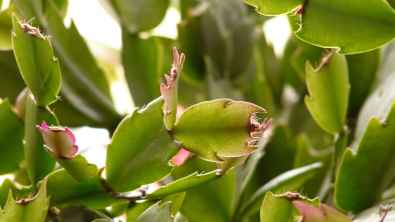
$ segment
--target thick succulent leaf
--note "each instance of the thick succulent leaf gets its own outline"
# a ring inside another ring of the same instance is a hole
[[[349,79],[351,88],[348,109],[348,115],[357,116],[361,107],[372,89],[377,77],[377,72],[379,68],[380,60],[380,48],[372,51],[364,53],[346,56],[349,73]]]
[[[58,221],[61,222],[89,222],[93,221],[97,219],[106,219],[111,221],[111,218],[110,218],[104,214],[99,211],[82,206],[68,206],[70,207],[62,208],[58,216]]]
[[[23,143],[23,139],[25,131],[25,127],[23,123],[12,110],[9,100],[0,101],[0,150],[0,175],[10,173],[19,169],[19,164],[24,158]]]
[[[172,203],[171,206],[172,215],[176,215],[176,214],[180,209],[182,206],[185,196],[186,192],[182,192],[180,193],[179,193],[167,196],[161,200],[161,203],[166,203],[164,202],[170,201]]]
[[[373,90],[369,95],[362,107],[358,116],[354,142],[351,146],[351,150],[355,151],[362,136],[372,116],[376,117],[380,120],[385,119],[389,112],[392,106],[395,95],[395,90],[393,90],[395,86],[395,74],[394,76],[395,65],[394,61],[395,57],[394,51],[395,47],[395,41],[385,46],[381,50],[381,57],[380,68],[377,75],[377,80],[374,86]]]
[[[146,210],[157,202],[160,202],[158,201],[146,201],[141,203],[137,203],[134,201],[132,201],[128,206],[126,213],[127,222],[136,222],[140,215]]]
[[[81,124],[76,126],[81,126],[88,123],[86,119],[90,120],[89,125],[100,127],[111,128],[118,123],[120,117],[114,109],[110,93],[108,82],[104,73],[98,66],[84,41],[73,22],[71,23],[70,28],[66,28],[55,4],[50,0],[45,3],[46,8],[47,24],[46,30],[52,37],[52,42],[55,54],[59,61],[62,72],[62,85],[60,95],[62,99],[54,104],[54,108],[58,111],[59,119],[65,119],[64,125],[73,126],[70,124],[65,124],[70,116],[78,114],[80,117]],[[62,112],[63,108],[67,108],[68,112]]]
[[[335,202],[337,207],[344,211],[352,211],[356,212],[367,208],[380,201],[382,194],[390,184],[395,173],[395,163],[392,161],[395,156],[395,150],[392,144],[395,144],[395,138],[393,134],[395,131],[395,101],[385,121],[380,121],[375,117],[371,118],[359,144],[357,151],[355,154],[349,149],[345,150],[339,169],[335,185]],[[376,163],[374,167],[371,166],[372,163]]]
[[[119,125],[115,132],[111,142],[108,146],[106,164],[106,184],[113,190],[117,192],[125,192],[134,190],[143,185],[149,184],[160,180],[169,175],[173,168],[169,161],[176,156],[178,152],[181,148],[182,144],[174,140],[172,135],[165,127],[163,123],[163,111],[164,99],[160,97],[153,101],[143,109],[135,109],[132,115],[127,116]]]
[[[46,106],[56,101],[58,98],[57,96],[59,92],[61,83],[61,77],[58,60],[54,56],[50,39],[46,36],[42,35],[37,29],[29,25],[18,20],[15,14],[12,21],[13,25],[12,45],[18,65],[26,84],[34,95],[37,105],[42,106]]]
[[[228,99],[219,99],[214,101],[203,102],[188,108],[181,116],[176,123],[172,131],[175,138],[183,143],[183,148],[196,154],[202,158],[210,161],[223,162],[220,156],[229,157],[233,157],[245,155],[254,151],[259,147],[247,144],[250,142],[259,139],[251,137],[251,122],[250,117],[255,113],[265,113],[264,109],[251,103],[235,101]]]
[[[302,215],[302,220],[301,218],[300,222],[318,222],[316,221],[323,222],[351,222],[351,221],[347,216],[336,210],[324,204],[319,204],[320,210],[315,207],[300,201],[294,201],[293,203],[298,210],[300,211]]]
[[[26,85],[21,75],[16,61],[15,56],[13,51],[0,51],[0,80],[1,78],[0,85],[0,98],[9,98],[10,102],[14,104],[17,98],[20,93],[26,86]],[[11,39],[11,36],[8,37]]]
[[[193,189],[186,191],[186,193],[183,204],[180,211],[182,215],[186,217],[191,222],[210,221],[223,222],[227,222],[231,221],[231,205],[233,200],[236,187],[236,179],[234,171],[230,171],[229,174],[220,179],[202,185]],[[172,177],[175,179],[179,179],[187,176],[197,171],[200,172],[209,172],[214,170],[217,168],[215,163],[208,162],[201,159],[196,156],[189,158],[182,166],[176,166],[172,173]]]
[[[304,166],[317,162],[323,162],[323,167],[317,170],[317,172],[315,176],[304,184],[303,189],[303,194],[312,197],[316,197],[320,190],[321,186],[326,178],[328,170],[331,168],[333,160],[333,153],[334,151],[333,146],[323,150],[318,150],[314,149],[307,134],[303,133],[298,135],[296,139],[296,152],[294,162],[294,168],[298,168]]]
[[[137,222],[173,222],[173,217],[171,213],[171,207],[172,203],[170,202],[158,202],[150,207],[142,213],[136,221]]]
[[[66,170],[63,169],[55,171],[48,176],[48,186],[47,184],[48,193],[51,197],[51,204],[57,206],[64,207],[72,205],[83,205],[91,208],[98,209],[102,209],[113,204],[126,203],[130,201],[126,200],[119,200],[112,197],[110,193],[105,191],[102,185],[100,175],[102,171],[101,169],[98,174],[92,178],[81,182],[76,181]]]
[[[123,42],[122,59],[125,75],[134,103],[138,107],[142,107],[150,102],[160,96],[160,85],[162,74],[163,64],[162,62],[163,46],[158,37],[153,37],[146,39],[142,39],[135,35],[128,33],[124,28],[122,31],[122,40]]]
[[[178,193],[189,190],[222,177],[222,176],[218,174],[221,170],[216,170],[211,172],[203,174],[198,174],[198,172],[177,180],[171,183],[161,187],[156,190],[150,194],[148,194],[146,198],[149,199],[161,197],[166,196],[173,194]]]
[[[350,54],[363,52],[372,50],[386,44],[395,38],[395,30],[394,26],[395,20],[395,12],[387,2],[380,0],[373,0],[348,1],[336,0],[332,1],[320,0],[314,0],[307,3],[304,7],[302,15],[302,23],[301,27],[295,34],[303,40],[311,44],[323,47],[340,48],[339,53],[344,54]],[[353,30],[351,33],[349,30]]]
[[[293,11],[300,7],[300,6],[304,4],[304,0],[251,0],[242,0],[245,2],[250,5],[255,7],[257,12],[261,14],[269,16],[272,15],[276,15],[285,14]]]
[[[8,199],[9,194],[11,189],[11,193],[12,192],[16,190],[18,190],[17,189],[16,185],[9,179],[7,177],[2,183],[0,187],[0,208],[4,208]]]
[[[178,84],[179,76],[183,67],[183,64],[185,60],[185,55],[183,54],[180,56],[176,48],[173,49],[174,60],[173,67],[171,70],[171,76],[165,75],[167,82],[167,87],[163,82],[160,86],[160,90],[163,97],[166,103],[166,111],[164,111],[164,122],[167,129],[170,130],[172,129],[176,120],[177,113],[178,97]]]
[[[240,211],[240,215],[245,216],[253,215],[258,212],[261,206],[264,199],[268,192],[291,191],[297,190],[303,186],[309,179],[313,178],[316,174],[318,169],[323,167],[322,163],[315,163],[310,165],[291,170],[280,175],[270,181],[263,186],[255,192],[253,196],[241,207]]]
[[[7,9],[3,11],[0,12],[0,50],[11,50],[12,48],[12,42],[10,36],[10,31],[12,28],[12,13],[16,13],[16,9],[14,4],[11,3]]]
[[[59,164],[60,165],[76,180],[79,182],[82,182],[95,176],[98,172],[98,168],[95,164],[91,164],[80,154],[74,156],[70,158],[60,158],[54,153],[46,146],[44,146],[44,147],[48,154],[52,156]]]
[[[39,191],[35,197],[31,199],[22,199],[16,202],[11,194],[11,191],[8,197],[7,203],[3,210],[0,209],[0,221],[3,222],[13,221],[18,222],[44,222],[46,217],[50,201],[47,197],[47,192],[46,187],[47,179],[44,179],[40,187]]]
[[[275,195],[269,191],[265,197],[261,208],[260,215],[262,222],[269,221],[283,222],[294,221],[295,216],[299,216],[302,214],[298,210],[293,204],[292,202],[296,200],[310,205],[318,208],[319,203],[319,199],[317,198],[310,200],[297,193],[292,193],[288,192],[282,195]]]
[[[310,96],[310,97],[306,95],[305,102],[311,114],[317,123],[326,131],[330,133],[334,133],[343,131],[347,110],[350,89],[348,77],[348,73],[346,60],[344,56],[333,52],[324,57],[322,62],[316,71],[309,62],[306,64],[306,80]],[[327,64],[323,62],[328,59],[330,60]]]
[[[37,182],[41,180],[55,169],[56,162],[51,156],[47,154],[43,147],[44,143],[43,138],[39,130],[35,129],[36,125],[40,125],[44,120],[49,125],[57,126],[58,122],[56,117],[52,111],[47,107],[46,108],[36,105],[33,95],[29,94],[27,102],[25,124],[24,151],[29,178],[32,184],[36,184]]]
[[[111,3],[121,20],[123,25],[129,33],[133,34],[137,34],[139,32],[146,31],[155,28],[161,22],[164,17],[168,7],[169,0],[151,0],[142,2],[138,0],[110,0]]]

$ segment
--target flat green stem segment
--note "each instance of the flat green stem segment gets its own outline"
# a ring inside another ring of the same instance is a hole
[[[25,126],[25,138],[24,151],[26,160],[27,170],[31,183],[34,185],[39,181],[45,178],[48,174],[52,172],[55,168],[56,160],[49,156],[43,148],[44,142],[42,135],[40,131],[36,129],[36,125],[40,125],[44,120],[50,126],[52,125],[57,126],[58,122],[56,117],[52,111],[50,111],[48,107],[44,108],[36,105],[33,95],[29,94],[27,101],[26,113]]]
[[[229,157],[235,157],[245,155],[255,151],[259,147],[247,144],[260,138],[252,138],[250,134],[251,126],[251,116],[255,113],[266,113],[264,109],[256,105],[246,102],[235,101],[228,99],[219,99],[217,100],[203,102],[190,107],[183,113],[176,123],[172,131],[175,138],[184,144],[183,148],[196,154],[200,157],[208,161],[223,162],[220,156]]]
[[[147,195],[146,199],[149,199],[161,197],[181,192],[197,187],[201,185],[222,177],[222,176],[218,175],[218,173],[222,170],[217,170],[204,174],[198,174],[198,172],[195,173],[183,178],[177,180],[171,183],[161,187],[156,190],[152,193]]]
[[[0,207],[0,222],[9,222],[13,221],[18,222],[44,222],[47,214],[48,209],[50,202],[48,197],[47,199],[47,193],[46,188],[47,178],[41,184],[38,194],[34,198],[30,199],[22,199],[17,202],[13,199],[12,190],[8,196],[7,204],[2,211]]]
[[[282,190],[291,191],[301,188],[306,181],[307,181],[316,175],[318,169],[322,168],[323,164],[319,162],[310,165],[291,170],[284,173],[278,176],[267,183],[254,193],[252,197],[241,207],[240,214],[242,217],[245,216],[252,215],[258,212],[262,204],[263,199],[268,192],[277,192]]]
[[[127,116],[119,125],[115,132],[111,142],[108,147],[107,151],[106,168],[106,183],[110,188],[116,192],[126,192],[134,190],[143,185],[153,183],[162,179],[169,175],[173,168],[169,161],[177,155],[182,145],[180,142],[174,140],[172,135],[165,127],[163,121],[163,111],[164,99],[160,97],[141,110],[135,109],[132,115]]]
[[[336,48],[340,48],[339,53],[344,54],[350,54],[363,52],[375,49],[391,41],[395,38],[395,12],[387,2],[382,0],[364,0],[354,1],[333,0],[329,1],[325,0],[310,0],[304,7],[302,18],[302,24],[300,28],[295,34],[303,40],[311,44],[323,47]]]
[[[75,157],[69,158],[58,158],[45,144],[44,147],[48,154],[54,158],[72,177],[79,182],[80,182],[84,181],[93,177],[98,173],[98,169],[96,165],[88,163],[88,161],[80,154],[73,156]]]
[[[18,164],[24,159],[23,142],[24,133],[25,131],[23,123],[12,110],[9,100],[0,101],[0,145],[1,143],[0,150],[0,175],[10,173],[19,169]]]
[[[347,112],[349,94],[350,90],[348,76],[348,71],[345,56],[332,52],[325,57],[324,57],[322,62],[318,69],[321,70],[315,70],[309,62],[306,65],[306,81],[310,97],[305,96],[305,103],[311,114],[321,128],[330,133],[342,132]]]
[[[122,23],[126,28],[129,33],[136,34],[143,31],[147,31],[156,27],[161,22],[164,17],[168,7],[169,0],[150,0],[146,1],[134,0],[110,0],[115,10],[119,16]]]
[[[288,192],[282,195],[275,195],[269,191],[265,196],[261,209],[260,214],[261,222],[268,221],[285,222],[294,221],[295,217],[302,216],[298,209],[294,206],[292,202],[296,200],[310,205],[318,208],[320,200],[317,198],[310,200],[304,197],[297,193],[292,193]]]
[[[23,78],[26,84],[34,95],[37,105],[44,106],[51,104],[57,100],[57,96],[60,90],[61,81],[61,77],[58,60],[54,56],[50,40],[47,36],[42,35],[37,29],[19,21],[15,15],[13,17],[13,28],[12,43],[16,59]],[[25,32],[24,29],[28,29]]]
[[[51,197],[51,205],[62,207],[73,205],[82,205],[86,206],[90,208],[98,209],[102,209],[113,204],[128,203],[128,200],[119,200],[112,197],[110,193],[105,191],[102,185],[100,176],[103,169],[99,170],[99,173],[92,178],[86,180],[82,182],[76,181],[66,170],[63,169],[55,171],[48,176],[48,183],[47,187],[48,193]]]
[[[318,222],[316,221],[323,222],[351,222],[351,221],[347,216],[336,210],[324,204],[319,204],[320,210],[315,207],[300,201],[294,201],[293,203],[300,212],[301,212],[302,216],[302,220],[299,221],[302,222]]]
[[[230,170],[239,166],[245,162],[245,161],[249,156],[249,154],[246,155],[238,157],[222,157],[223,160],[225,160],[225,162],[218,163],[218,168],[222,170],[222,171],[217,172],[221,175],[224,175]]]
[[[164,203],[159,202],[155,204],[150,207],[140,215],[136,222],[174,222],[171,210],[171,205],[173,204],[169,201]]]
[[[346,150],[341,161],[335,185],[335,203],[338,208],[344,211],[350,211],[357,212],[367,208],[380,201],[382,194],[389,186],[395,173],[395,163],[392,158],[395,158],[395,148],[391,144],[395,144],[395,139],[394,135],[395,129],[395,103],[393,103],[390,111],[386,119],[380,122],[376,117],[372,117],[369,122],[360,142],[356,154],[349,149]],[[372,163],[376,164],[372,168]]]
[[[80,222],[91,221],[89,222],[95,221],[104,220],[104,222],[112,222],[111,218],[107,216],[103,213],[99,211],[85,207],[86,206],[70,206],[62,209],[57,217],[57,218],[59,222]]]
[[[255,7],[257,12],[264,15],[270,16],[284,14],[291,12],[295,10],[304,4],[304,0],[242,0],[246,3],[250,5]]]

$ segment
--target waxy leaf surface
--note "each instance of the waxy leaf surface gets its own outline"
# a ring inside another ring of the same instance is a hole
[[[375,117],[371,118],[361,139],[356,154],[349,149],[346,150],[341,161],[335,185],[335,203],[338,208],[344,211],[360,211],[370,207],[381,200],[382,194],[390,184],[395,173],[395,162],[391,160],[395,157],[395,150],[393,144],[395,144],[395,137],[393,136],[395,131],[395,102],[392,107],[386,119],[381,122]],[[375,163],[373,168],[371,163]]]
[[[136,221],[142,213],[157,202],[160,202],[158,201],[147,201],[140,203],[134,202],[136,201],[131,201],[126,211],[126,217],[128,222],[136,222]]]
[[[94,177],[81,182],[76,181],[66,170],[62,169],[56,171],[52,173],[48,176],[48,186],[47,184],[48,193],[51,197],[51,204],[56,206],[63,207],[74,205],[82,205],[86,206],[90,208],[98,209],[102,209],[113,204],[128,203],[128,200],[119,200],[112,197],[110,193],[105,191],[102,185],[100,175],[102,170],[96,175]]]
[[[242,0],[245,2],[255,7],[257,12],[261,14],[269,16],[272,15],[276,15],[285,14],[295,10],[303,4],[304,4],[304,0]]]
[[[54,56],[50,40],[48,37],[41,34],[41,37],[29,34],[21,28],[25,26],[14,14],[13,19],[13,28],[12,43],[16,59],[23,78],[26,84],[35,97],[37,105],[42,106],[46,106],[55,102],[58,98],[57,96],[59,92],[61,83],[61,77],[58,60]]]
[[[298,210],[293,204],[292,202],[296,200],[300,201],[318,208],[319,199],[317,198],[310,200],[296,193],[291,193],[289,192],[282,195],[275,195],[269,191],[265,197],[261,208],[260,215],[262,222],[267,221],[285,222],[294,221],[295,216],[299,216],[302,214]]]
[[[334,133],[343,131],[343,127],[345,123],[346,114],[347,114],[348,101],[350,89],[349,85],[347,64],[344,56],[336,53],[333,53],[328,63],[323,66],[321,70],[317,71],[313,68],[311,64],[307,62],[306,73],[306,81],[310,96],[305,95],[305,103],[316,122],[326,131],[330,133]]]
[[[395,37],[395,12],[387,2],[382,0],[351,0],[347,1],[339,0],[334,0],[330,1],[324,0],[310,0],[305,4],[302,15],[302,23],[301,27],[295,34],[301,39],[311,44],[323,47],[332,48],[340,48],[339,53],[344,54],[350,54],[368,51],[375,49],[392,41]]]
[[[80,182],[84,181],[93,177],[98,173],[98,168],[95,164],[91,164],[80,154],[74,156],[70,158],[60,158],[55,154],[46,146],[44,146],[44,147],[48,154],[52,156],[59,164],[60,165],[76,180]]]
[[[251,126],[251,122],[250,118],[253,113],[262,113],[266,112],[264,109],[251,103],[235,101],[228,99],[219,99],[211,101],[199,103],[187,109],[181,116],[176,123],[172,131],[175,138],[183,143],[183,148],[196,154],[206,160],[218,162],[223,162],[220,156],[229,157],[235,157],[245,155],[255,151],[258,147],[248,144],[248,142],[259,139],[253,138],[250,134]]]
[[[173,168],[169,161],[176,156],[182,145],[180,142],[174,140],[172,135],[165,127],[163,121],[163,110],[164,100],[160,97],[153,101],[143,109],[135,109],[132,115],[127,116],[119,125],[107,149],[106,170],[106,184],[112,189],[117,192],[125,192],[134,190],[143,185],[149,184],[160,180],[169,175]]]
[[[18,164],[24,159],[23,142],[24,133],[25,131],[23,123],[12,110],[9,100],[0,101],[0,145],[1,143],[0,150],[0,175],[10,173],[19,169]]]
[[[45,222],[45,220],[48,209],[50,202],[48,197],[47,199],[47,192],[46,188],[47,178],[41,184],[38,194],[34,198],[30,199],[22,199],[16,202],[10,192],[7,202],[6,206],[2,210],[0,207],[0,222]]]

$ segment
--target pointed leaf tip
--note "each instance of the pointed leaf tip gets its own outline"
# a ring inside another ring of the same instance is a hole
[[[60,127],[48,126],[44,120],[41,127],[37,124],[36,128],[41,131],[45,143],[50,150],[59,158],[71,158],[77,153],[79,148],[76,144],[76,139],[73,133],[66,127],[64,129]]]
[[[166,104],[166,110],[164,113],[164,122],[167,129],[170,130],[172,129],[176,120],[177,111],[178,95],[178,77],[182,69],[185,58],[184,53],[180,56],[175,46],[173,49],[174,61],[170,76],[166,75],[165,76],[167,83],[167,87],[163,82],[160,86],[160,90]]]

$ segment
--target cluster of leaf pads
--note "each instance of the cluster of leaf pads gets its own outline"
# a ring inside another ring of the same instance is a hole
[[[68,0],[12,0],[8,8],[0,12],[0,98],[9,98],[0,100],[0,175],[12,173],[14,180],[6,179],[0,186],[0,221],[108,222],[121,215],[129,222],[216,221],[280,221],[324,222],[345,221],[395,221],[395,213],[391,206],[395,201],[394,174],[395,140],[395,64],[395,43],[389,43],[394,37],[395,12],[391,6],[395,2],[380,0],[245,0],[252,8],[240,0],[185,0],[178,2],[181,19],[176,40],[151,35],[149,31],[159,25],[171,5],[170,0],[101,0],[102,7],[118,21],[122,29],[122,66],[134,103],[138,108],[125,117],[116,111],[110,92],[111,74],[115,72],[118,63],[93,54],[73,23],[68,28],[63,23],[68,7]],[[90,163],[79,152],[78,142],[70,129],[62,126],[75,127],[86,126],[106,128],[113,138],[107,148],[105,169]],[[261,28],[270,16],[286,14],[293,32],[279,60]],[[164,185],[154,191],[147,192],[147,185],[159,182]],[[259,116],[267,110],[274,119],[260,121]],[[163,75],[173,63],[170,75]],[[105,54],[114,52],[103,47]],[[180,55],[174,46],[187,55]],[[188,108],[181,113],[180,105]],[[33,24],[25,21],[34,17]]]

